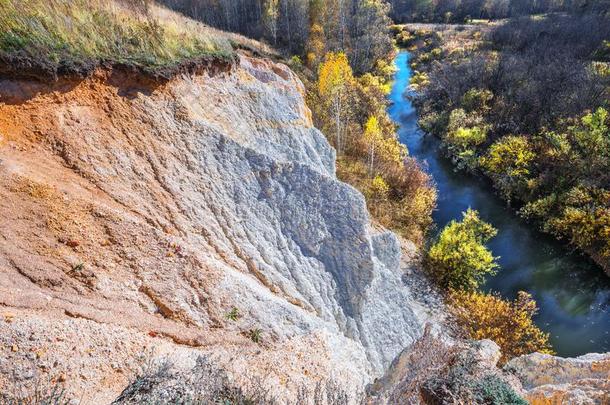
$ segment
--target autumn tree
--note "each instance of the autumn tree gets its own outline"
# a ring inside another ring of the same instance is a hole
[[[389,186],[385,180],[380,175],[376,175],[373,179],[371,183],[371,189],[372,199],[375,201],[382,201],[387,199],[389,191]]]
[[[443,230],[436,241],[428,251],[428,264],[431,271],[437,279],[440,285],[446,288],[470,291],[476,290],[483,281],[487,275],[494,274],[499,267],[496,261],[497,259],[485,245],[498,232],[493,226],[481,220],[477,211],[469,209],[463,213],[462,222],[451,221]]]
[[[510,0],[485,0],[483,7],[483,11],[488,17],[493,19],[502,18],[508,14],[510,7]]]
[[[512,358],[535,352],[554,354],[548,341],[550,335],[541,331],[534,323],[532,318],[537,312],[536,303],[528,293],[520,291],[516,299],[512,302],[502,299],[498,294],[485,294],[478,292],[453,292],[450,296],[450,310],[455,315],[457,322],[470,337],[477,340],[490,339],[500,345],[502,356],[499,364],[504,364]]]
[[[595,111],[584,115],[577,124],[569,127],[569,135],[580,158],[580,168],[582,175],[593,178],[597,176],[607,177],[610,170],[610,121],[608,111],[601,107]]]
[[[352,65],[356,71],[361,73],[371,71],[377,61],[382,59],[392,52],[392,44],[389,33],[389,28],[391,21],[388,16],[389,12],[389,4],[381,0],[357,0],[356,11],[351,25],[350,36],[351,40],[349,54]]]
[[[278,35],[278,42],[281,47],[292,54],[303,55],[310,31],[309,16],[309,1],[301,0],[279,0]]]
[[[477,147],[483,144],[487,138],[488,127],[482,123],[482,118],[475,112],[468,113],[462,108],[451,111],[448,124],[447,131],[443,138],[443,143],[449,152],[454,162],[461,168],[475,168],[478,162],[477,155]]]
[[[364,140],[368,146],[369,154],[369,175],[373,176],[374,170],[375,158],[375,154],[378,147],[384,141],[383,136],[376,117],[372,116],[368,120],[365,126],[364,133]]]
[[[334,125],[335,141],[335,146],[339,155],[343,152],[345,128],[350,109],[349,98],[350,88],[354,81],[353,73],[345,53],[341,52],[337,53],[328,53],[324,62],[320,65],[318,81],[318,91],[323,103],[330,111]]]
[[[349,20],[351,20],[352,14],[350,10],[356,0],[324,0],[326,9],[325,16],[325,31],[327,35],[326,39],[330,49],[337,51],[344,51],[347,49],[349,41],[349,33],[348,28]]]
[[[277,44],[278,21],[279,15],[279,0],[265,0],[263,10],[263,23],[265,27],[268,34],[273,39],[273,43]]]
[[[522,194],[526,185],[526,181],[531,172],[531,167],[536,155],[532,150],[532,146],[526,137],[520,136],[508,136],[502,138],[494,143],[489,149],[487,155],[480,159],[482,167],[487,171],[494,182],[494,184],[501,192],[504,197],[510,200],[512,193],[517,193]]]
[[[310,34],[309,39],[307,43],[306,55],[306,59],[307,65],[311,68],[317,67],[325,52],[325,48],[324,33],[322,26],[318,24],[313,24],[310,29]]]
[[[326,45],[323,21],[324,21],[325,9],[325,4],[324,0],[311,0],[309,7],[309,27],[310,25],[309,36],[306,45],[305,53],[307,65],[311,68],[316,68],[325,54]]]

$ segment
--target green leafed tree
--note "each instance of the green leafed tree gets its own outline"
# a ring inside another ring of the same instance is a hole
[[[496,235],[497,231],[493,226],[481,220],[477,211],[469,209],[463,213],[462,221],[451,221],[443,230],[436,241],[428,252],[428,264],[431,271],[438,281],[440,285],[446,288],[458,290],[475,291],[484,280],[485,276],[494,274],[499,267],[497,259],[485,245],[490,239]]]
[[[506,136],[495,142],[489,149],[488,154],[480,159],[481,165],[488,173],[504,197],[510,200],[512,193],[517,193],[522,194],[527,179],[531,172],[531,167],[536,156],[528,139],[522,136]]]

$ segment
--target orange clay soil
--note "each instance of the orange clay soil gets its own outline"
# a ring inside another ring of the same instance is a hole
[[[164,281],[159,273],[151,277],[150,266],[153,262],[156,268],[179,269],[178,273],[197,272],[191,279],[204,292],[217,278],[216,270],[206,268],[180,247],[180,232],[172,222],[171,202],[162,187],[148,184],[123,184],[124,190],[113,189],[118,185],[100,183],[90,173],[79,170],[86,165],[96,171],[95,162],[88,162],[88,149],[81,147],[80,137],[95,136],[94,146],[107,150],[146,150],[147,135],[153,136],[156,130],[138,100],[138,92],[145,91],[153,97],[161,97],[167,91],[164,85],[152,87],[139,84],[131,88],[123,87],[118,78],[99,72],[94,77],[83,81],[63,81],[50,86],[23,82],[1,82],[2,93],[12,94],[7,103],[0,103],[0,267],[0,306],[32,308],[108,323],[119,324],[170,337],[181,344],[200,345],[221,338],[212,332],[223,323],[221,314],[210,313],[205,338],[191,319],[170,303],[164,302]],[[145,188],[148,201],[138,200],[137,192],[128,197],[130,187]],[[154,162],[149,166],[138,169],[155,178]]]

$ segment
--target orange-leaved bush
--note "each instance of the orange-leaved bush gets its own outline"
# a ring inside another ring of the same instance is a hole
[[[473,339],[491,339],[500,346],[502,354],[500,361],[501,365],[514,357],[535,352],[553,354],[548,334],[541,331],[534,323],[532,317],[537,313],[537,306],[530,294],[520,291],[517,298],[512,302],[501,298],[499,295],[476,292],[454,291],[449,296],[451,310],[461,328]]]

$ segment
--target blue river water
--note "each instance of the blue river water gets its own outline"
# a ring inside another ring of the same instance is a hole
[[[591,352],[610,352],[610,277],[584,257],[576,254],[550,237],[539,232],[520,218],[499,199],[485,181],[454,170],[450,161],[443,156],[438,139],[422,132],[417,125],[417,112],[405,95],[411,75],[408,52],[400,52],[395,59],[397,70],[390,98],[391,105],[388,110],[391,117],[399,126],[398,133],[400,141],[407,146],[410,155],[422,161],[434,180],[438,190],[438,204],[433,216],[438,230],[442,229],[450,220],[461,218],[461,213],[470,207],[479,211],[482,218],[498,229],[498,235],[488,244],[494,255],[500,257],[501,271],[487,280],[484,290],[499,292],[505,298],[513,299],[520,290],[530,292],[540,308],[535,320],[538,326],[543,330],[550,333],[550,339],[556,352],[563,356],[573,356]]]

